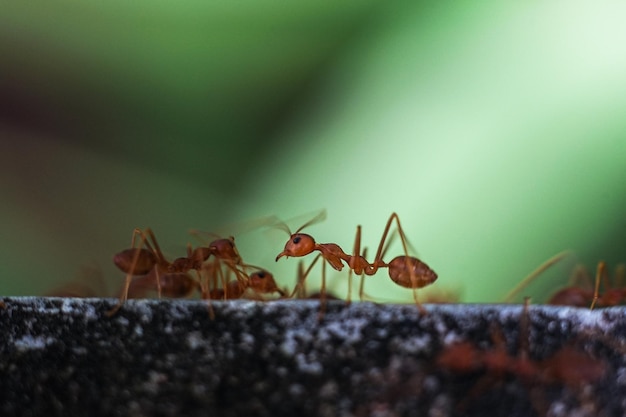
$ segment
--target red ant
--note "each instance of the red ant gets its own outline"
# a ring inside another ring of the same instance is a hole
[[[128,298],[137,298],[144,297],[146,293],[156,288],[160,293],[159,297],[163,296],[170,298],[187,298],[196,291],[202,293],[202,288],[199,282],[187,273],[183,272],[179,272],[159,273],[155,267],[147,274],[139,276],[134,276],[126,293]]]
[[[596,271],[594,290],[582,287],[580,282],[570,286],[563,288],[552,295],[547,304],[584,307],[588,306],[591,310],[597,305],[601,307],[612,306],[618,305],[626,296],[626,289],[624,285],[625,266],[620,264],[616,270],[614,281],[615,287],[611,286],[606,271],[606,265],[604,261],[600,261],[597,266]],[[582,267],[578,267],[574,272],[574,281],[579,281],[584,280],[588,286],[590,280],[587,271]],[[604,293],[599,295],[600,280],[604,283]]]
[[[273,275],[268,271],[255,267],[257,270],[248,276],[244,281],[237,279],[228,281],[225,288],[215,288],[210,291],[210,299],[237,299],[243,297],[245,293],[248,289],[252,291],[255,296],[259,297],[263,294],[267,294],[278,293],[281,298],[287,297],[285,291],[278,287]]]
[[[345,262],[350,271],[349,288],[351,288],[351,276],[352,272],[358,275],[374,275],[381,268],[388,268],[389,277],[397,284],[413,290],[415,302],[422,309],[421,305],[417,299],[416,289],[433,283],[437,278],[437,274],[433,271],[423,262],[417,258],[408,255],[407,241],[401,226],[397,213],[392,213],[388,220],[381,238],[376,255],[372,263],[368,262],[360,253],[361,239],[361,225],[357,226],[354,247],[352,255],[346,254],[339,245],[332,243],[316,243],[311,235],[300,233],[301,230],[325,217],[325,210],[318,215],[300,227],[295,233],[291,233],[288,227],[283,223],[278,223],[290,236],[282,252],[276,257],[276,261],[284,256],[301,257],[316,251],[336,270],[341,271]],[[395,219],[405,254],[392,259],[389,263],[384,262],[382,258],[386,239],[391,225]],[[322,294],[325,289],[325,282],[323,273],[322,288]]]
[[[114,262],[122,271],[127,273],[124,286],[120,296],[118,304],[107,313],[110,316],[114,315],[128,298],[128,293],[134,276],[143,275],[145,280],[154,279],[159,297],[163,294],[176,297],[189,295],[196,287],[200,286],[203,298],[208,297],[208,283],[204,284],[200,272],[204,267],[204,262],[212,255],[217,259],[225,263],[237,275],[238,279],[243,279],[242,274],[235,266],[241,263],[241,258],[234,244],[234,238],[224,239],[218,239],[210,243],[208,247],[198,247],[192,250],[191,246],[187,245],[187,256],[178,258],[171,262],[165,258],[151,229],[142,230],[137,228],[133,232],[131,242],[131,249],[127,249],[114,256]],[[194,269],[198,276],[197,281],[187,273]],[[138,235],[141,241],[135,248],[135,240]],[[137,287],[146,286],[141,281]]]
[[[577,307],[588,307],[592,309],[596,306],[614,306],[619,304],[626,296],[626,289],[624,286],[624,278],[626,274],[626,265],[618,265],[615,274],[613,287],[609,281],[606,271],[606,265],[604,261],[600,261],[597,265],[596,271],[595,282],[592,289],[591,280],[587,271],[584,267],[580,266],[575,268],[570,279],[570,284],[562,289],[558,290],[548,299],[547,304],[554,305],[561,305]],[[510,301],[516,293],[517,293],[546,269],[570,253],[566,251],[559,254],[547,261],[535,271],[527,277],[513,290],[505,297],[505,301]],[[604,284],[605,291],[602,295],[598,294],[601,280]]]
[[[537,385],[562,384],[572,389],[579,390],[583,385],[597,381],[604,377],[608,369],[606,363],[595,359],[571,346],[565,346],[560,349],[551,357],[542,361],[536,361],[529,358],[528,333],[529,333],[528,298],[525,298],[519,333],[520,338],[518,355],[514,356],[508,353],[505,340],[501,329],[493,324],[491,328],[493,347],[489,349],[480,349],[472,343],[467,341],[456,343],[445,348],[435,361],[437,365],[449,371],[460,374],[466,374],[482,371],[486,373],[485,378],[478,381],[467,397],[474,397],[487,388],[486,384],[491,383],[495,380],[504,380],[509,376],[515,376],[526,386],[532,388]],[[463,401],[458,408],[463,408],[467,405]]]

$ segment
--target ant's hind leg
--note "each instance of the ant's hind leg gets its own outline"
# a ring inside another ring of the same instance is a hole
[[[318,315],[318,321],[321,322],[325,314],[326,308],[327,299],[326,288],[326,262],[324,261],[322,265],[322,282],[320,292],[320,309]]]
[[[599,297],[599,286],[601,278],[604,277],[605,273],[605,263],[602,261],[600,261],[597,266],[595,282],[594,290],[594,294],[592,302],[590,306],[590,311],[591,309],[592,311],[596,304]],[[606,281],[605,283],[605,290],[606,288]]]
[[[400,237],[401,241],[403,247],[404,255],[408,257],[409,256],[406,236],[403,230],[397,213],[393,212],[390,216],[387,222],[382,236],[381,237],[374,261],[374,264],[377,264],[380,260],[381,262],[384,255],[384,250],[386,251],[387,247],[385,245],[393,221],[395,218],[398,233]]]
[[[150,245],[146,238],[144,232],[137,228],[134,228],[131,240],[131,248],[135,248],[130,267],[125,278],[125,282],[123,290],[120,295],[118,302],[113,308],[107,311],[106,315],[110,317],[116,314],[127,299],[130,286],[136,267],[137,267],[142,248],[144,245],[154,252],[154,250]],[[135,247],[135,240],[137,235],[140,235],[141,241],[137,247]],[[157,268],[156,264],[153,268]]]
[[[357,228],[351,261],[354,260],[359,259],[360,254],[361,236],[361,226],[358,224]],[[348,293],[346,301],[347,305],[351,304],[352,288],[352,283],[353,279],[352,274],[355,266],[350,261],[348,276]],[[363,276],[363,272],[362,270],[361,276]],[[362,257],[365,259],[365,256]]]
[[[318,254],[313,260],[307,269],[303,273],[302,268],[302,262],[299,263],[298,281],[294,289],[288,298],[292,298],[297,295],[306,294],[305,285],[305,281],[307,277],[316,263],[320,258],[322,254]]]

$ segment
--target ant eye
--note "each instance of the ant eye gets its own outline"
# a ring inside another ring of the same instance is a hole
[[[261,278],[265,278],[265,272],[261,271],[260,270],[257,274],[258,277]]]
[[[298,236],[296,237],[291,241],[295,244],[298,244],[301,240],[301,238],[302,237]]]

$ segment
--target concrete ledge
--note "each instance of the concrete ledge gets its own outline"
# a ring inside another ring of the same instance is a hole
[[[443,351],[458,342],[469,340],[481,352],[493,352],[501,329],[510,358],[519,357],[521,305],[427,305],[428,314],[421,317],[414,305],[381,305],[362,303],[329,302],[323,321],[318,321],[319,302],[298,300],[267,302],[238,301],[212,302],[216,319],[210,320],[205,302],[176,300],[131,300],[111,319],[105,315],[116,299],[4,298],[5,307],[0,310],[0,327],[3,337],[0,356],[0,415],[252,416],[431,416],[478,415],[501,416],[609,416],[626,415],[626,365],[622,346],[626,345],[626,310],[619,308],[591,311],[584,309],[531,306],[528,344],[532,363],[545,364],[565,346],[571,346],[603,369],[601,377],[587,378],[585,372],[579,373],[580,384],[563,383],[565,377],[530,379],[521,371],[493,372],[480,364],[463,372],[440,365]],[[583,368],[579,360],[570,369]]]

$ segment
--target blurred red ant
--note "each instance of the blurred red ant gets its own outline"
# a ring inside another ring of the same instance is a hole
[[[137,228],[133,232],[131,242],[131,248],[114,255],[114,262],[126,275],[125,284],[121,293],[118,304],[106,313],[110,316],[114,315],[128,298],[128,293],[134,276],[140,275],[145,276],[144,280],[154,279],[159,297],[163,294],[177,297],[190,294],[195,288],[200,287],[203,297],[208,297],[208,284],[203,280],[200,271],[204,268],[204,263],[211,255],[223,262],[237,275],[238,279],[243,279],[242,274],[234,265],[241,264],[241,258],[234,244],[234,238],[224,239],[218,239],[210,243],[208,247],[198,247],[192,250],[191,246],[187,245],[187,256],[178,258],[171,262],[165,258],[151,229],[142,230]],[[192,278],[187,272],[195,270],[197,275],[197,279]],[[135,246],[137,235],[140,239],[139,246]],[[143,282],[139,282],[138,288],[145,286]]]
[[[147,274],[139,276],[134,276],[126,293],[127,299],[140,298],[145,297],[148,292],[156,290],[158,293],[160,287],[160,293],[159,297],[163,296],[169,298],[185,298],[189,297],[196,291],[201,293],[202,289],[200,283],[187,273],[158,273],[157,269],[154,268]]]
[[[509,355],[501,328],[494,325],[490,328],[493,347],[489,349],[481,349],[469,341],[459,342],[446,347],[437,357],[436,364],[450,372],[461,374],[467,374],[481,371],[485,372],[485,376],[476,383],[465,401],[478,395],[487,388],[487,384],[497,381],[505,380],[509,376],[515,376],[528,388],[533,389],[536,385],[562,384],[573,390],[579,390],[583,385],[595,382],[603,378],[608,370],[607,364],[602,361],[595,359],[571,346],[564,346],[548,359],[541,361],[532,360],[529,356],[529,324],[528,309],[529,301],[526,297],[521,318],[519,337],[520,335],[518,355]],[[457,406],[463,408],[468,404],[464,401]]]
[[[228,281],[225,288],[215,288],[210,291],[210,299],[237,299],[243,297],[247,290],[251,290],[254,297],[262,299],[262,295],[267,294],[278,293],[281,298],[286,298],[286,292],[278,287],[273,275],[268,271],[255,267],[257,270],[248,276],[246,280],[242,281],[238,279]]]
[[[321,256],[336,270],[341,271],[345,262],[350,271],[349,285],[351,289],[351,276],[352,272],[358,275],[364,274],[370,276],[375,274],[379,268],[388,268],[389,277],[397,284],[413,290],[416,305],[423,310],[417,298],[416,289],[433,283],[437,278],[437,274],[433,271],[423,262],[417,258],[408,255],[406,238],[401,226],[397,213],[392,213],[386,225],[373,262],[369,263],[361,254],[361,225],[357,226],[354,247],[352,255],[346,254],[339,245],[332,243],[316,243],[311,235],[300,233],[301,230],[310,225],[325,218],[325,210],[317,216],[304,224],[293,234],[283,222],[276,225],[282,227],[290,236],[282,252],[276,257],[276,261],[284,256],[299,257],[307,255],[315,251],[319,251]],[[389,263],[383,261],[382,254],[390,227],[395,219],[405,254],[392,259]],[[324,274],[321,288],[322,294],[325,289]]]
[[[570,284],[567,286],[558,290],[548,299],[547,304],[554,305],[560,305],[578,307],[588,307],[592,309],[597,305],[602,307],[619,305],[626,297],[626,288],[624,284],[624,280],[626,273],[626,265],[618,265],[615,272],[615,276],[612,286],[607,276],[605,261],[600,261],[597,265],[594,285],[591,283],[591,279],[586,269],[582,266],[577,266],[574,270],[570,278]],[[566,251],[561,253],[550,259],[527,277],[513,290],[505,297],[505,301],[510,301],[513,297],[517,293],[546,269],[570,253]],[[599,294],[600,282],[603,282],[604,290],[603,294]]]
[[[593,290],[586,288],[580,285],[588,285],[590,280],[587,270],[583,267],[577,267],[574,273],[575,280],[579,282],[567,287],[563,288],[552,295],[547,304],[583,307],[589,306],[591,310],[597,305],[601,307],[615,306],[621,303],[626,297],[626,288],[624,285],[625,265],[619,265],[616,269],[614,281],[614,286],[612,286],[607,275],[605,262],[601,261],[597,264],[594,288]],[[599,289],[601,280],[604,285],[604,290],[603,294],[599,295]],[[585,283],[579,283],[583,279]]]

